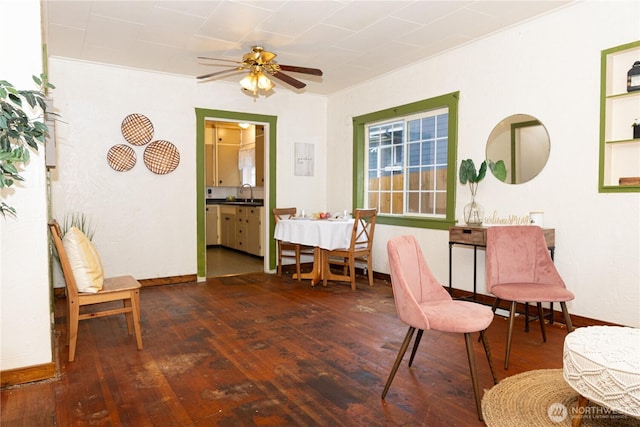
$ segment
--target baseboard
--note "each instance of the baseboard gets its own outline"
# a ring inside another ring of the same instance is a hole
[[[138,280],[141,284],[142,287],[156,286],[161,285],[180,284],[182,283],[197,282],[197,274],[192,274],[190,275],[172,276],[160,278],[148,279],[140,279]]]
[[[56,377],[56,366],[54,362],[44,364],[32,366],[0,371],[1,387],[11,386],[31,382],[44,380]]]

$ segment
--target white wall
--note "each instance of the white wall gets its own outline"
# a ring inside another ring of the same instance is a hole
[[[50,80],[56,85],[55,108],[64,122],[57,127],[58,165],[52,177],[52,197],[53,215],[62,221],[69,212],[83,212],[96,230],[93,240],[100,254],[107,275],[131,274],[138,279],[144,279],[193,274],[197,273],[196,232],[196,108],[236,111],[277,116],[277,204],[297,206],[311,210],[324,208],[325,180],[323,167],[317,168],[315,177],[293,178],[293,142],[315,143],[316,147],[316,163],[324,164],[326,132],[326,97],[296,94],[280,86],[270,97],[255,100],[241,92],[238,84],[215,82],[201,83],[196,79],[55,58],[49,58]],[[157,175],[149,171],[143,163],[144,146],[136,147],[137,163],[129,172],[116,172],[108,165],[106,156],[109,148],[116,144],[127,144],[121,133],[121,121],[131,113],[145,114],[155,126],[153,140],[164,139],[176,145],[180,153],[180,164],[173,173]],[[61,278],[56,277],[56,286],[62,286]],[[301,185],[306,191],[296,191]]]
[[[44,164],[44,146],[37,153],[33,152],[30,160],[22,174],[24,182],[15,184],[9,189],[0,190],[0,199],[17,210],[17,217],[0,218],[0,370],[5,370],[48,363],[52,362],[50,300],[48,259],[46,175]],[[7,17],[19,14],[20,19],[3,19],[0,28],[3,60],[0,64],[0,79],[7,80],[19,89],[38,89],[30,76],[42,73],[40,26],[40,2],[31,0],[10,2],[0,1],[0,16]]]
[[[494,126],[510,114],[525,113],[537,117],[547,128],[551,141],[550,159],[540,175],[527,184],[507,185],[490,176],[480,183],[477,198],[489,215],[496,211],[499,217],[522,216],[531,211],[545,211],[545,226],[556,228],[556,264],[576,299],[568,305],[571,313],[625,325],[640,326],[640,194],[601,194],[597,192],[598,160],[600,61],[601,50],[640,39],[640,3],[633,1],[589,1],[578,3],[546,16],[433,58],[384,77],[329,97],[327,149],[333,172],[327,175],[327,207],[331,211],[350,204],[351,193],[342,189],[352,181],[352,117],[455,91],[460,91],[458,159],[473,158],[478,165],[484,158],[486,141]],[[374,270],[387,273],[386,241],[397,234],[410,233],[417,235],[436,278],[448,285],[448,231],[399,228],[382,225],[376,228]],[[454,287],[472,290],[472,249],[454,248]],[[455,216],[462,224],[462,208],[470,199],[469,189],[458,184]],[[484,294],[484,251],[479,251],[479,292]]]

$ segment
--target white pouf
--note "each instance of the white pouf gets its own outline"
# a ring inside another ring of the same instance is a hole
[[[591,326],[577,329],[565,337],[563,357],[563,375],[568,384],[582,396],[590,401],[594,402],[612,410],[634,417],[640,417],[640,329],[626,327],[604,326]]]

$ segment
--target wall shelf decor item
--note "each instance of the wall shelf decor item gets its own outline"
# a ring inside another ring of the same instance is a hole
[[[119,144],[111,147],[107,154],[107,160],[110,166],[115,170],[121,172],[130,170],[136,163],[137,159],[136,155],[134,151],[130,146],[123,144]]]
[[[633,139],[633,122],[640,117],[640,90],[629,90],[629,75],[630,69],[640,58],[640,40],[601,51],[601,76],[600,121],[599,173],[598,187],[599,192],[640,192],[640,139]]]
[[[144,145],[151,141],[154,133],[153,123],[145,116],[141,114],[135,113],[136,114],[131,114],[125,117],[121,125],[121,130],[124,137],[127,141],[133,145],[138,146]]]
[[[179,152],[175,145],[165,140],[159,140],[152,142],[145,148],[143,156],[144,163],[151,172],[158,174],[167,174],[175,170],[180,161],[180,157]]]
[[[633,91],[640,90],[640,61],[635,61],[632,66],[629,70],[627,74],[627,91],[629,92]]]

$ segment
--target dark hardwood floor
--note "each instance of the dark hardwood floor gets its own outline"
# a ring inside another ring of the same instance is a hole
[[[133,336],[128,336],[123,315],[80,322],[76,361],[67,363],[64,299],[56,299],[56,322],[58,378],[47,381],[6,388],[1,391],[1,426],[285,426],[482,426],[476,415],[463,335],[426,331],[412,368],[407,368],[407,353],[384,402],[380,396],[407,327],[397,319],[390,284],[379,280],[370,288],[362,276],[357,291],[351,291],[348,283],[330,283],[326,288],[262,273],[211,279],[204,283],[143,287],[141,297],[144,350],[137,350]],[[517,319],[509,371],[503,369],[507,319],[497,316],[487,332],[498,380],[531,369],[562,368],[562,350],[566,329],[561,324],[547,325],[548,341],[544,345],[536,322],[526,334],[522,317]],[[480,387],[486,390],[493,385],[481,345],[474,339]]]

